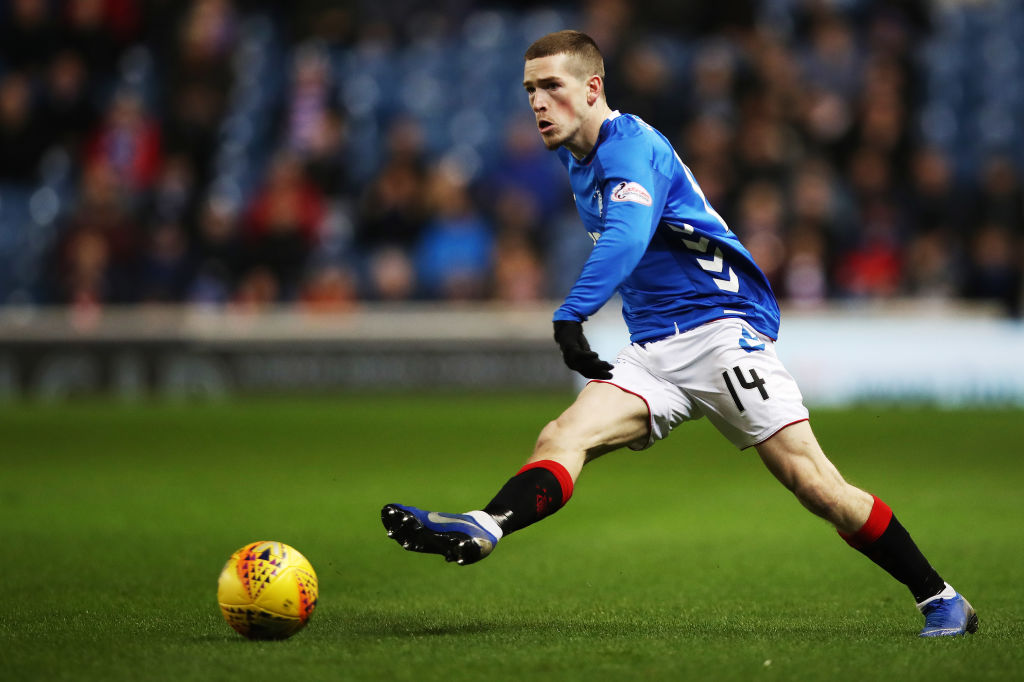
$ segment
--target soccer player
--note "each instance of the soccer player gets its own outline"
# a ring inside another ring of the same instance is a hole
[[[568,502],[585,463],[621,447],[645,449],[683,423],[705,416],[739,449],[754,447],[765,465],[810,511],[832,523],[844,540],[909,588],[926,621],[921,637],[974,633],[979,624],[974,610],[932,567],[884,501],[847,483],[822,451],[810,427],[800,391],[773,349],[780,322],[778,305],[766,279],[744,247],[705,198],[697,182],[663,135],[635,116],[611,110],[605,99],[603,59],[594,41],[582,32],[562,31],[539,38],[525,53],[524,86],[543,141],[566,165],[578,212],[595,246],[575,284],[554,316],[554,336],[568,367],[591,379],[570,407],[542,430],[531,457],[484,508],[463,514],[439,513],[393,503],[381,509],[387,533],[408,550],[439,554],[464,566],[488,556],[502,537],[549,516]],[[590,349],[581,325],[618,290],[631,342],[610,365]]]

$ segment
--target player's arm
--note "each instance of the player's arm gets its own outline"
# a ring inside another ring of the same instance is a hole
[[[610,378],[611,365],[603,361],[590,349],[582,330],[582,323],[604,305],[623,281],[635,268],[644,254],[657,226],[664,201],[662,188],[656,184],[659,177],[648,167],[608,175],[602,187],[606,210],[605,230],[598,240],[580,275],[563,304],[554,314],[555,338],[569,367],[589,378]]]

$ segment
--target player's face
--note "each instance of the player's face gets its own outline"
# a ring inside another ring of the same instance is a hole
[[[547,148],[553,150],[564,145],[573,152],[575,144],[580,141],[582,127],[588,112],[587,100],[588,90],[586,82],[577,77],[567,64],[569,57],[563,53],[529,60],[525,62],[523,85],[529,97],[529,101],[535,115],[540,134]]]

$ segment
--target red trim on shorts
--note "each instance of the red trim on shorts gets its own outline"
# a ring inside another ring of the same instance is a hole
[[[560,485],[562,493],[562,505],[566,504],[572,496],[574,486],[572,477],[564,466],[556,461],[552,460],[541,460],[524,465],[516,475],[535,468],[544,468],[554,475]]]
[[[852,534],[844,533],[840,530],[839,535],[853,548],[860,549],[875,542],[887,529],[893,516],[891,508],[876,496],[872,495],[874,502],[867,520],[859,530]]]
[[[790,426],[803,422],[809,421],[809,416],[804,418],[798,419],[788,423],[780,427],[764,438],[756,442],[741,449],[746,449],[750,447],[755,447],[762,444]]]
[[[642,400],[647,408],[648,414],[649,429],[648,436],[648,444],[653,436],[654,430],[653,413],[649,403],[645,397],[633,391],[607,380],[593,379],[588,381],[588,383],[601,383],[611,385],[627,393],[635,396]]]

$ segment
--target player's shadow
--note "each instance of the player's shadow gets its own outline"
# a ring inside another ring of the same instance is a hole
[[[502,632],[521,633],[525,626],[520,622],[485,620],[470,620],[458,622],[433,622],[424,620],[420,622],[405,620],[401,622],[366,622],[351,628],[363,635],[401,637],[462,636]],[[563,621],[531,622],[528,628],[535,633],[549,633],[553,636],[570,632],[574,635],[579,635],[605,638],[633,634],[632,628],[619,623],[592,622],[588,623],[567,623]]]
[[[764,623],[710,623],[702,621],[687,622],[683,621],[670,626],[661,625],[652,629],[652,633],[661,636],[691,638],[722,637],[763,637],[767,634],[784,637],[798,635],[812,641],[831,641],[838,637],[848,637],[852,634],[866,637],[879,636],[894,636],[913,631],[897,623],[881,625],[877,623],[848,623],[839,628],[827,625],[799,624],[776,625],[766,629]],[[459,622],[415,621],[405,620],[401,622],[365,622],[349,628],[362,634],[380,637],[422,637],[469,636],[486,633],[521,633],[524,626],[519,622],[483,620],[471,620]],[[545,623],[532,622],[528,628],[535,634],[546,634],[556,637],[570,633],[574,636],[604,639],[631,638],[635,636],[637,624],[614,621],[574,622],[553,621]]]
[[[506,626],[490,622],[465,622],[461,623],[433,624],[421,624],[413,628],[398,627],[391,630],[390,634],[429,636],[472,635],[503,630]]]
[[[355,628],[362,634],[378,636],[396,636],[400,637],[419,636],[448,636],[473,635],[504,630],[510,627],[507,623],[497,623],[490,621],[436,622],[404,622],[365,623]]]

